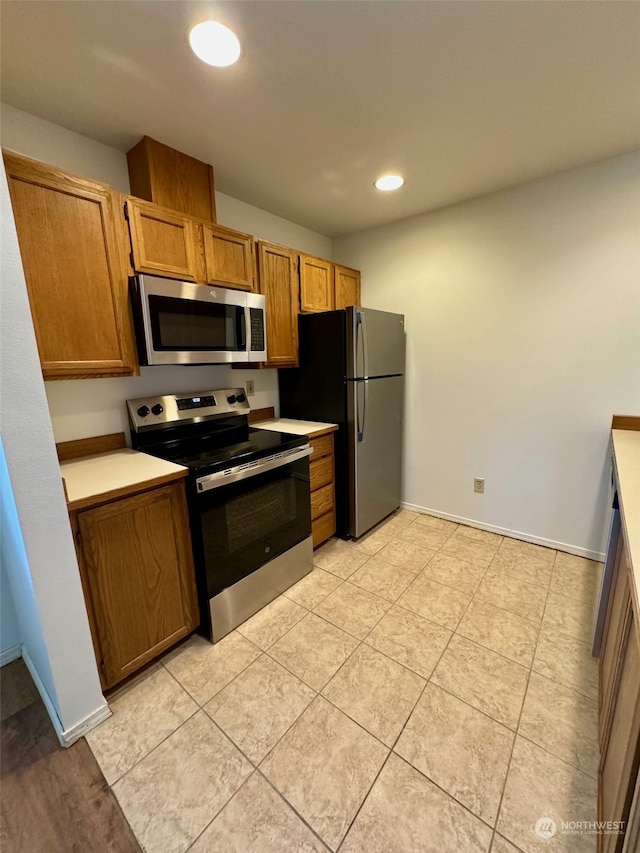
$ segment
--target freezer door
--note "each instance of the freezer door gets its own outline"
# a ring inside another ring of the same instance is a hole
[[[364,378],[405,374],[405,348],[404,315],[385,312],[365,308],[351,307],[347,309],[347,378]]]
[[[404,399],[404,376],[392,377],[348,382],[349,470],[349,533],[356,538],[361,536],[382,519],[399,507],[401,496],[403,401]]]

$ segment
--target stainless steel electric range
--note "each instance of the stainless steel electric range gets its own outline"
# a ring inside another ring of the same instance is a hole
[[[242,388],[203,391],[197,394],[158,396],[127,401],[133,448],[188,467],[187,495],[203,633],[215,643],[313,569],[312,553],[309,466],[310,446],[306,437],[251,428],[248,423],[249,404]]]

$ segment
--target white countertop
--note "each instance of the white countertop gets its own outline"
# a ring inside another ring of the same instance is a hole
[[[618,489],[618,495],[621,508],[622,521],[630,559],[632,574],[635,580],[636,592],[636,601],[640,601],[640,431],[613,429],[612,434]]]
[[[89,456],[62,462],[60,468],[67,492],[67,502],[70,509],[76,509],[99,496],[124,492],[142,484],[156,485],[160,482],[176,479],[186,475],[188,468],[128,448],[124,448],[106,453]]]
[[[285,418],[271,418],[260,422],[252,423],[251,426],[256,428],[293,434],[298,435],[306,435],[310,436],[320,433],[327,433],[332,432],[338,429],[338,425],[333,423],[318,422]]]

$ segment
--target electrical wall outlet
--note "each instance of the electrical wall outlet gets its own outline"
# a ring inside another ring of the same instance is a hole
[[[474,492],[479,493],[484,493],[484,478],[474,478]]]
[[[253,396],[255,393],[255,384],[253,380],[247,380],[246,383],[246,392],[247,396]]]

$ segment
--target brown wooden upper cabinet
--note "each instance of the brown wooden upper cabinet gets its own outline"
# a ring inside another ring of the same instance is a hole
[[[127,154],[131,194],[137,197],[200,219],[216,223],[216,214],[213,169],[211,165],[198,160],[145,135]]]
[[[335,264],[334,266],[335,308],[338,309],[350,306],[360,306],[360,297],[361,275],[359,271]]]
[[[203,223],[202,227],[203,231],[206,278],[207,284],[220,284],[234,288],[248,290],[254,290],[254,241],[252,236],[220,226]]]
[[[157,205],[129,197],[126,205],[131,240],[132,258],[132,267],[139,272],[203,284],[219,285],[235,289],[254,290],[254,242],[252,236],[235,230],[211,224]]]
[[[137,373],[132,325],[128,306],[127,283],[121,219],[113,208],[115,195],[107,185],[67,173],[55,167],[8,152],[3,153],[42,370],[45,379],[83,378],[101,376],[129,376]]]
[[[297,316],[299,311],[298,288],[298,280],[296,270],[297,253],[290,249],[263,241],[257,241],[257,247],[259,291],[266,297],[266,324],[268,361],[263,365],[269,367],[279,367],[294,366],[298,365],[298,335]]]
[[[131,241],[133,267],[135,271],[195,282],[204,281],[204,266],[198,222],[190,217],[151,203],[129,198],[126,205]]]
[[[333,268],[331,262],[307,255],[300,254],[299,261],[300,295],[300,311],[305,312],[316,312],[334,310],[334,291]]]

